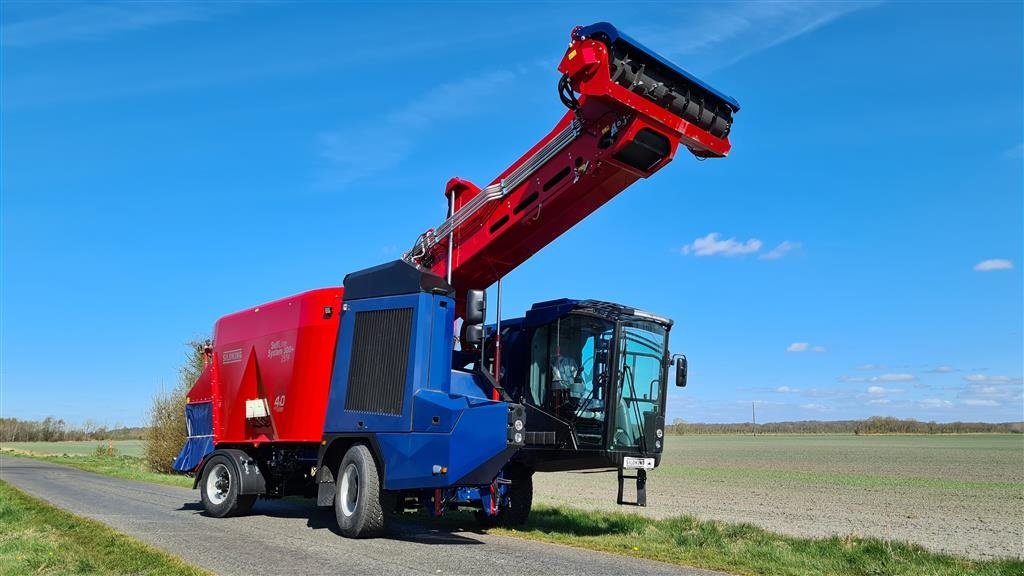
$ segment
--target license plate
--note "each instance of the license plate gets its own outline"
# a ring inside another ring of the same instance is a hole
[[[627,457],[629,456],[623,458],[623,469],[638,469],[653,470],[655,467],[655,458]]]

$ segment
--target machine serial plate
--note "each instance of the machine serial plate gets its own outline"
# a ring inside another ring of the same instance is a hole
[[[638,469],[653,470],[655,466],[655,458],[650,458],[628,457],[629,456],[623,458],[623,469]]]

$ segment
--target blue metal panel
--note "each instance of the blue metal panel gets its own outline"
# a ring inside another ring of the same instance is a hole
[[[376,437],[385,469],[384,488],[391,490],[448,487],[478,468],[507,448],[507,403],[457,396],[443,396],[439,394],[423,394],[422,401],[431,403],[433,409],[445,408],[458,416],[451,433],[377,433]],[[433,474],[434,465],[448,468],[447,474]],[[423,405],[417,403],[417,411]]]
[[[714,88],[692,74],[674,64],[657,53],[616,29],[613,25],[607,22],[602,22],[580,28],[573,37],[591,37],[597,34],[603,34],[607,36],[610,42],[622,41],[645,53],[667,68],[674,71],[685,78],[723,100],[735,113],[741,109],[738,101]]]
[[[452,351],[454,339],[454,300],[443,295],[433,295],[431,305],[433,312],[430,340],[427,346],[429,350],[428,360],[429,366],[429,376],[426,387],[430,389],[445,392],[450,392],[450,383],[452,363]]]
[[[385,432],[410,431],[412,427],[411,409],[413,394],[418,390],[428,388],[447,390],[451,359],[451,332],[453,300],[445,296],[420,293],[348,301],[341,320],[327,413],[324,428],[326,433],[349,432]],[[411,336],[407,351],[397,350],[388,353],[409,353],[409,359],[406,371],[402,414],[394,415],[347,411],[345,406],[356,315],[360,312],[412,307],[413,313]],[[442,339],[441,343],[433,342],[438,338]]]
[[[186,404],[185,411],[186,422],[188,431],[188,438],[178,457],[174,460],[173,469],[182,472],[188,472],[196,468],[205,456],[214,450],[214,445],[212,431],[212,402],[207,402]]]
[[[451,370],[451,388],[450,390],[453,395],[460,395],[486,399],[490,396],[482,384],[482,378],[471,372],[456,370]]]

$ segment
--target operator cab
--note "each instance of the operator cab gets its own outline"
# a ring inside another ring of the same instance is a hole
[[[516,457],[530,468],[541,470],[622,467],[626,458],[651,458],[656,465],[661,456],[668,368],[670,364],[668,337],[672,320],[623,306],[599,301],[562,299],[535,304],[523,318],[502,321],[502,385],[512,398],[526,405],[529,425],[525,449]],[[487,351],[493,350],[494,336],[488,336]]]

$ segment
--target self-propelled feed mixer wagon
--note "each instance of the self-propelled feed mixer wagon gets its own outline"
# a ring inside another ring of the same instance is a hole
[[[472,508],[483,521],[521,523],[529,512],[533,471],[593,467],[595,463],[618,464],[622,468],[650,468],[660,460],[666,377],[669,367],[667,332],[672,321],[616,305],[570,301],[509,324],[519,342],[544,337],[551,346],[531,355],[514,342],[507,359],[501,360],[501,330],[485,330],[485,289],[637,180],[651,176],[670,162],[680,145],[699,158],[725,157],[730,148],[728,137],[737,103],[605,23],[573,29],[569,46],[559,66],[558,94],[568,110],[552,131],[485,188],[454,177],[445,189],[450,211],[442,224],[420,235],[402,259],[346,275],[343,286],[313,290],[227,315],[216,322],[212,342],[204,348],[206,367],[188,394],[186,414],[190,437],[173,466],[195,476],[206,513],[218,517],[247,513],[256,499],[300,495],[334,508],[342,534],[355,537],[380,533],[392,512],[419,507],[435,515],[454,508]],[[577,325],[595,326],[588,337],[561,338]],[[585,359],[599,376],[582,377]]]

